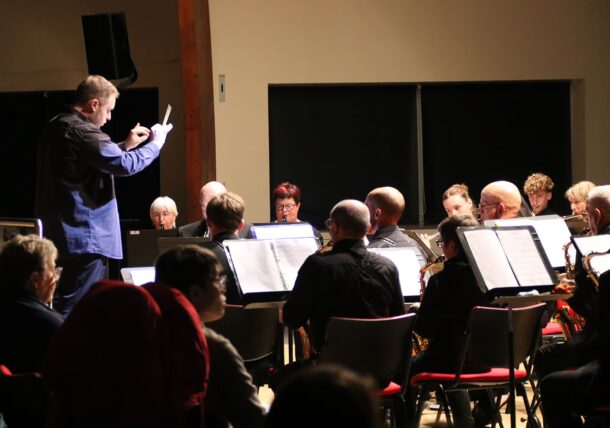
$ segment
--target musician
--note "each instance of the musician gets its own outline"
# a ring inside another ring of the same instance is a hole
[[[419,309],[414,330],[421,336],[430,340],[427,348],[416,356],[412,362],[411,375],[426,371],[455,373],[464,333],[472,307],[488,304],[487,298],[477,283],[457,235],[457,227],[478,226],[477,220],[471,215],[453,215],[443,220],[438,227],[440,238],[439,244],[442,249],[445,258],[444,269],[430,278]],[[457,427],[473,426],[474,421],[470,407],[470,399],[466,391],[447,394],[455,421]],[[466,366],[466,372],[476,368]],[[411,402],[411,411],[416,406]]]
[[[481,220],[513,218],[521,216],[522,198],[517,186],[510,182],[506,181],[497,181],[489,184],[484,187],[481,194],[479,209],[480,210]]]
[[[299,210],[301,206],[301,191],[299,187],[287,181],[281,183],[274,189],[272,194],[273,202],[273,207],[275,211],[276,222],[296,223],[301,221],[298,217]],[[320,233],[316,228],[312,226],[315,237],[323,244],[323,239]]]
[[[442,196],[442,203],[448,217],[454,215],[474,215],[474,204],[469,194],[469,190],[466,184],[454,184],[445,191]]]
[[[581,214],[585,213],[586,204],[587,198],[589,191],[596,187],[594,183],[590,181],[580,181],[569,188],[565,193],[565,198],[569,201],[571,210],[573,215]]]
[[[548,205],[552,197],[552,192],[554,184],[551,178],[541,173],[532,173],[526,180],[523,188],[524,192],[527,196],[533,211],[533,215],[538,216],[556,214]]]
[[[286,325],[294,329],[304,326],[309,320],[311,337],[314,346],[319,349],[323,342],[327,321],[332,316],[339,316],[365,318],[375,318],[399,315],[404,313],[404,302],[396,266],[387,258],[368,252],[364,244],[363,239],[370,226],[368,208],[361,202],[354,200],[343,200],[334,206],[330,215],[330,233],[334,245],[332,250],[323,254],[319,253],[309,256],[299,270],[295,284],[283,309],[283,320]]]
[[[583,366],[592,360],[594,353],[594,342],[598,324],[598,292],[596,286],[588,276],[582,264],[582,255],[578,251],[575,266],[575,286],[562,283],[556,287],[556,292],[573,292],[573,296],[567,301],[571,308],[586,320],[586,324],[582,331],[573,336],[566,343],[546,345],[539,349],[535,361],[535,369],[540,379],[553,372],[573,367]],[[610,184],[596,187],[589,192],[585,209],[593,235],[604,234],[610,234]]]
[[[167,230],[176,228],[176,219],[178,215],[178,212],[176,204],[170,197],[164,196],[160,196],[153,201],[150,208],[150,218],[156,230]]]
[[[208,237],[210,236],[206,219],[207,215],[206,210],[207,205],[211,199],[223,193],[227,192],[227,189],[223,183],[216,181],[210,181],[202,186],[200,190],[200,204],[202,216],[201,220],[181,226],[178,231],[180,237]],[[246,223],[239,233],[241,238],[251,238],[250,228],[252,224]]]
[[[426,259],[416,242],[403,233],[398,227],[398,223],[405,209],[405,201],[401,192],[395,188],[387,186],[374,189],[366,196],[365,204],[369,211],[371,227],[370,231],[373,235],[368,236],[369,241],[368,248],[375,248],[400,247],[409,247],[415,250],[421,266],[425,265]]]
[[[227,240],[239,239],[238,234],[245,224],[243,217],[245,209],[245,204],[243,200],[239,195],[229,192],[225,192],[211,199],[207,205],[206,210],[206,220],[212,241],[208,248],[216,255],[222,267],[224,275],[227,275],[226,286],[226,299],[228,304],[239,304],[241,300],[241,294],[237,286],[235,278],[228,261],[223,243]]]

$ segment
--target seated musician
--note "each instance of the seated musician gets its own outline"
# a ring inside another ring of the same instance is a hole
[[[519,217],[524,215],[522,207],[524,202],[518,188],[513,183],[506,181],[496,181],[485,186],[481,192],[481,195],[479,208],[482,221],[490,219],[501,219]]]
[[[401,231],[397,225],[405,209],[405,201],[403,196],[400,191],[392,187],[387,186],[374,189],[368,194],[365,203],[369,210],[371,227],[370,232],[374,235],[369,235],[369,248],[408,247],[415,249],[421,265],[425,265],[426,259],[424,255],[416,242]]]
[[[523,188],[524,192],[527,196],[533,211],[533,215],[538,216],[556,214],[548,205],[552,197],[552,191],[554,184],[551,178],[541,173],[532,173],[526,180]]]
[[[566,301],[574,311],[585,319],[585,325],[582,331],[574,335],[566,343],[544,345],[538,351],[535,361],[535,370],[540,380],[551,373],[569,368],[582,366],[592,361],[595,350],[595,338],[599,324],[597,317],[598,313],[598,291],[583,266],[581,254],[577,252],[575,268],[575,285],[561,283],[556,286],[556,292],[573,292],[573,296]],[[597,186],[589,192],[585,208],[591,229],[592,235],[610,234],[610,185]]]
[[[464,333],[472,307],[488,304],[487,298],[477,283],[457,235],[457,228],[464,226],[478,226],[478,222],[470,215],[454,215],[443,220],[438,227],[441,240],[439,242],[446,260],[442,271],[432,276],[429,280],[419,309],[415,326],[416,333],[429,340],[428,346],[413,359],[410,374],[414,375],[426,371],[455,373]],[[473,426],[474,421],[470,407],[470,400],[467,391],[448,393],[448,399],[457,427]],[[469,371],[467,364],[464,370]],[[411,403],[412,411],[415,403]]]
[[[370,226],[368,208],[362,202],[354,200],[343,200],[334,206],[330,215],[330,234],[334,244],[332,250],[323,254],[317,253],[308,257],[300,268],[295,284],[283,308],[283,322],[295,330],[309,323],[312,343],[317,350],[323,344],[328,319],[333,316],[364,318],[373,318],[388,317],[403,314],[405,310],[397,269],[393,262],[386,258],[367,251],[363,239]]]
[[[150,218],[156,230],[167,230],[176,228],[176,219],[178,215],[178,212],[176,204],[172,199],[166,196],[161,196],[154,200],[150,207]]]
[[[443,194],[442,199],[443,206],[448,216],[457,215],[469,215],[474,216],[474,211],[475,209],[474,204],[469,194],[469,190],[466,184],[454,184],[447,189]]]
[[[594,183],[590,181],[580,181],[572,186],[565,192],[565,196],[569,203],[573,215],[584,214],[585,212],[587,198],[589,191],[596,187]]]
[[[299,187],[287,181],[278,185],[273,191],[272,197],[273,199],[273,207],[275,211],[276,221],[277,222],[297,223],[302,221],[297,217],[301,206],[301,191]],[[320,233],[316,228],[312,226],[314,235],[320,242],[322,245],[322,237]]]
[[[208,248],[216,255],[222,267],[224,275],[227,275],[226,286],[226,299],[228,304],[239,304],[241,300],[241,294],[239,290],[232,270],[229,264],[223,243],[226,240],[239,239],[238,234],[245,224],[243,217],[245,209],[245,204],[243,200],[239,195],[229,192],[225,192],[211,199],[207,205],[206,212],[206,220],[212,240]]]

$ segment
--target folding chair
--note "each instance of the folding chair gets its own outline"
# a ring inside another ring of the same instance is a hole
[[[541,333],[541,318],[546,304],[541,304],[512,309],[483,307],[474,307],[471,313],[465,334],[464,346],[460,355],[458,367],[455,373],[445,373],[423,372],[412,377],[410,383],[419,389],[417,404],[417,423],[420,420],[426,396],[432,390],[440,391],[442,403],[447,403],[446,393],[451,391],[483,389],[490,391],[510,387],[510,364],[511,358],[515,368],[524,363],[524,370],[514,369],[514,380],[518,395],[522,396],[528,419],[528,427],[539,426],[537,419],[531,410],[525,390],[525,382],[532,382],[533,359],[538,345]],[[464,364],[467,360],[471,365],[490,367],[490,370],[474,373],[463,373]],[[510,355],[509,332],[509,317],[512,317],[512,356]],[[499,413],[500,397],[495,406],[496,421],[501,421]],[[516,411],[512,405],[511,412]]]
[[[371,376],[375,379],[379,388],[378,393],[384,403],[384,410],[388,409],[391,417],[399,428],[407,425],[406,405],[404,399],[404,393],[407,385],[409,368],[411,359],[412,332],[415,321],[415,314],[407,314],[394,317],[375,319],[362,319],[331,317],[327,325],[325,343],[322,347],[318,360],[319,364],[330,363],[341,365],[358,373]]]

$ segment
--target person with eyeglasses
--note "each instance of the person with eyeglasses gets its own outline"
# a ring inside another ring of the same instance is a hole
[[[210,250],[197,246],[190,245],[171,248],[160,255],[155,264],[156,283],[146,287],[167,286],[172,287],[183,293],[198,312],[210,354],[210,366],[208,386],[204,404],[205,427],[248,427],[256,428],[263,425],[265,410],[258,398],[257,391],[245,366],[243,359],[228,339],[205,326],[205,323],[217,320],[224,316],[226,303],[225,292],[225,273],[215,255]]]
[[[36,235],[17,235],[0,246],[0,364],[5,365],[14,373],[29,373],[39,370],[43,357],[52,338],[63,323],[63,315],[49,307],[62,270],[55,265],[58,254],[56,247],[50,240],[41,238]]]
[[[296,223],[303,221],[298,218],[299,210],[301,206],[301,189],[296,185],[287,181],[279,184],[272,192],[273,206],[275,212],[276,222]],[[314,235],[320,242],[322,245],[322,237],[319,231],[312,225]]]
[[[529,209],[522,213],[522,207],[523,203],[527,204],[522,197],[519,190],[515,184],[507,181],[495,181],[485,186],[481,192],[479,208],[481,220],[513,218],[529,215]]]

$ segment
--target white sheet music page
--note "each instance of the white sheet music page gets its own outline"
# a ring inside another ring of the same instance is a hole
[[[418,296],[421,290],[421,286],[419,278],[420,276],[419,272],[421,268],[416,252],[413,248],[403,247],[393,247],[391,248],[368,248],[368,251],[384,256],[391,260],[397,267],[399,274],[399,278],[403,296]]]
[[[316,237],[310,238],[278,239],[272,241],[274,246],[280,271],[283,276],[286,285],[289,290],[292,290],[298,274],[298,271],[307,257],[315,253],[318,248],[318,241]]]
[[[506,229],[497,229],[496,233],[517,279],[521,286],[532,286],[549,285],[553,284],[553,280],[547,270],[539,252],[529,231],[525,229],[520,230]]]
[[[238,281],[244,294],[260,292],[281,291],[286,291],[270,241],[260,240],[228,240],[224,242],[225,248],[229,251]]]
[[[591,257],[590,263],[591,267],[595,273],[597,273],[598,277],[603,273],[610,270],[610,254],[602,254],[600,255],[596,255]]]
[[[574,237],[574,242],[583,256],[585,256],[591,252],[604,253],[610,250],[610,234],[600,234],[602,235],[588,236],[578,237]]]
[[[518,283],[513,273],[499,240],[494,231],[485,229],[465,230],[464,234],[481,275],[488,290],[501,287],[517,287]]]

